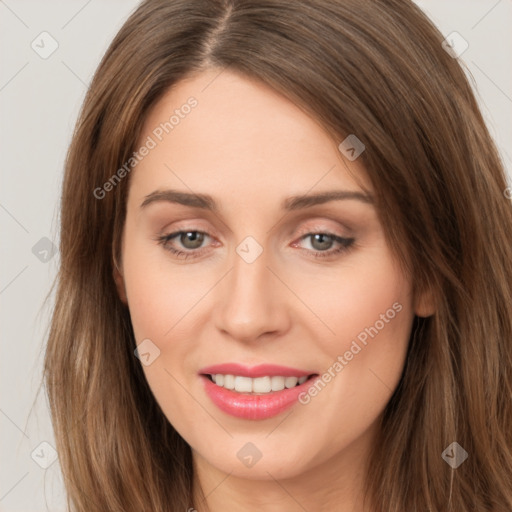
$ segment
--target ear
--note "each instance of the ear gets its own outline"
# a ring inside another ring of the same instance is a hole
[[[432,315],[436,312],[436,304],[435,295],[432,289],[429,287],[423,291],[418,294],[415,300],[414,307],[414,311],[417,316],[422,317],[428,317]]]
[[[120,300],[126,305],[128,305],[128,303],[125,286],[124,277],[122,273],[122,269],[120,270],[118,266],[116,261],[114,259],[114,264],[113,275],[116,286]]]

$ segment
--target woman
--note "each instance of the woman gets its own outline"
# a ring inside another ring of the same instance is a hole
[[[61,264],[56,305],[46,355],[45,376],[69,506],[78,511],[260,510],[415,511],[504,511],[512,509],[512,290],[511,209],[502,165],[460,64],[442,48],[443,37],[414,3],[395,0],[355,1],[147,0],[133,13],[111,44],[91,84],[67,158],[61,209]]]

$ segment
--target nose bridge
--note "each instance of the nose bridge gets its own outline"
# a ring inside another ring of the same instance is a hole
[[[219,302],[220,312],[218,327],[223,330],[228,332],[235,338],[248,340],[256,338],[263,333],[276,331],[283,328],[284,310],[283,297],[278,285],[278,281],[269,268],[272,259],[270,251],[267,250],[252,237],[247,237],[236,248],[236,252],[233,256],[231,269],[222,288],[222,296]]]

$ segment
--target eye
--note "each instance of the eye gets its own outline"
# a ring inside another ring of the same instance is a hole
[[[313,250],[307,249],[301,249],[311,253],[316,258],[327,258],[347,251],[352,247],[355,240],[354,238],[346,238],[327,232],[311,232],[301,236],[300,240],[310,239],[310,244]],[[339,246],[335,249],[331,249],[332,246],[337,244]],[[295,247],[299,244],[295,243],[291,245]]]
[[[204,232],[195,230],[188,230],[186,231],[179,231],[169,234],[157,237],[157,241],[167,250],[181,259],[186,259],[190,256],[197,257],[197,253],[203,251],[197,251],[205,239],[206,238],[210,238],[208,234]],[[174,238],[178,238],[178,240],[186,250],[186,251],[174,248],[170,243]]]
[[[175,255],[178,259],[196,258],[200,256],[206,248],[201,247],[206,238],[212,238],[207,233],[196,230],[183,230],[168,234],[159,236],[155,240],[168,251]],[[301,236],[299,240],[309,239],[312,249],[306,249],[299,246],[299,249],[306,252],[316,258],[327,258],[348,251],[353,245],[356,239],[343,237],[327,232],[310,232]],[[169,243],[176,239],[185,250],[174,247]],[[298,247],[299,245],[296,241],[291,247]],[[338,245],[338,248],[332,249],[332,245]]]

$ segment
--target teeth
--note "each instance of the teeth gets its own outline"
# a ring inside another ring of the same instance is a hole
[[[224,383],[221,382],[214,379],[216,383],[217,383],[221,386],[225,387],[227,389],[231,390],[235,389],[235,380],[233,375],[227,375],[221,376],[223,375],[219,374],[216,376],[212,376],[215,377],[224,377]]]
[[[252,379],[247,377],[236,376],[235,379],[235,391],[240,392],[252,392]]]
[[[213,381],[219,386],[231,390],[243,393],[269,393],[273,391],[281,391],[286,388],[289,389],[304,383],[309,378],[306,376],[299,377],[268,376],[253,378],[230,375],[217,374],[211,376]]]
[[[278,376],[274,376],[272,377],[271,378],[271,385],[272,391],[280,391],[284,389],[285,387],[285,377]]]
[[[286,388],[291,388],[296,386],[298,381],[298,378],[296,377],[287,377],[285,380],[285,384]]]
[[[262,377],[253,379],[252,382],[252,391],[258,393],[267,393],[271,391],[272,390],[271,385],[271,378],[267,376],[268,377]]]

